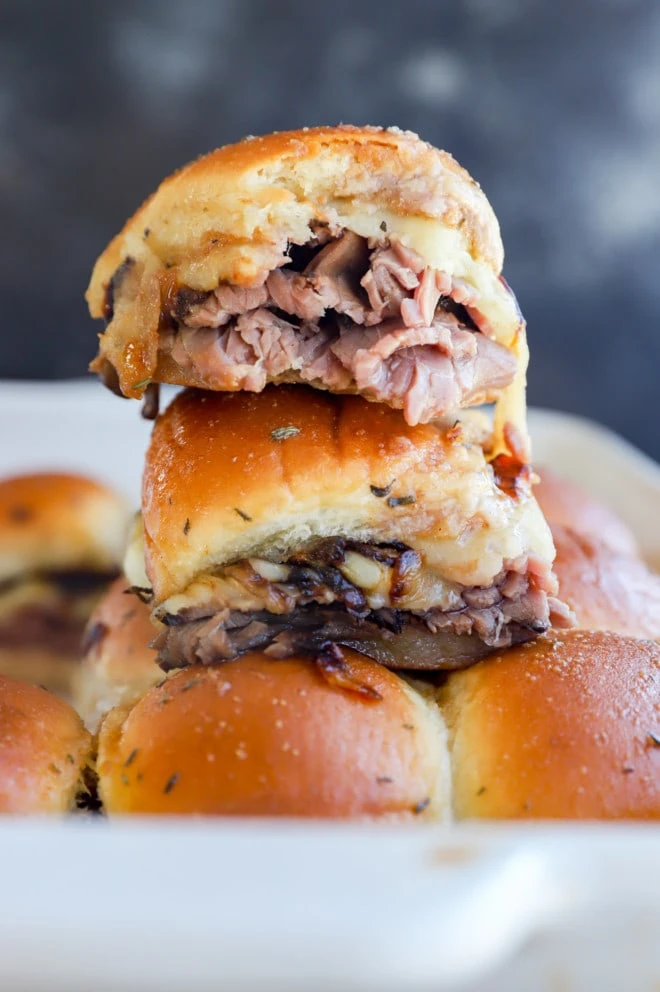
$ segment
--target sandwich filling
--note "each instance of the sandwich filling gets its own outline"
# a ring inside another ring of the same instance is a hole
[[[109,583],[116,577],[116,573],[109,573],[80,570],[76,571],[50,572],[17,576],[0,583],[0,649],[40,647],[56,655],[78,657],[85,625],[98,600]]]
[[[551,621],[558,626],[570,624],[570,613],[553,596],[556,586],[547,563],[525,557],[508,563],[488,588],[466,587],[438,576],[425,566],[419,553],[399,542],[372,544],[339,538],[317,540],[282,563],[258,558],[246,559],[199,578],[183,594],[170,598],[156,610],[156,617],[166,626],[153,645],[158,649],[160,666],[167,670],[196,663],[214,663],[232,659],[256,648],[277,658],[300,653],[317,654],[333,644],[352,648],[391,668],[416,669],[449,669],[467,666],[493,650],[530,640],[547,630]]]
[[[368,239],[346,230],[331,235],[327,227],[319,226],[312,241],[302,246],[290,245],[283,265],[263,274],[261,282],[246,289],[225,282],[209,293],[178,286],[167,292],[160,318],[156,382],[163,367],[163,380],[219,391],[245,390],[259,392],[270,382],[303,382],[338,393],[355,393],[402,410],[409,425],[424,423],[462,407],[490,401],[513,382],[518,367],[515,352],[498,341],[479,305],[479,292],[465,281],[428,266],[421,255],[394,238]],[[110,320],[132,262],[127,258],[108,285],[105,315]],[[108,385],[113,385],[112,367],[100,365]]]

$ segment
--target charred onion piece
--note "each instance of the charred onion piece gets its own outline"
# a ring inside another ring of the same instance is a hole
[[[314,659],[317,667],[327,682],[332,686],[358,694],[366,700],[374,702],[382,700],[382,695],[374,688],[360,681],[354,674],[340,647],[336,644],[330,643],[324,647]]]

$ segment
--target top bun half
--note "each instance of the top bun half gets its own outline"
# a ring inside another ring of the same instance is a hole
[[[0,582],[31,572],[52,571],[85,571],[114,572],[120,567],[128,528],[128,511],[122,498],[108,487],[84,476],[60,473],[39,473],[12,477],[0,481]]]
[[[337,395],[299,386],[269,386],[261,394],[181,392],[156,423],[144,465],[142,506],[147,573],[157,604],[186,589],[193,580],[226,564],[253,556],[281,560],[313,538],[338,537],[379,542],[401,541],[421,554],[425,564],[450,580],[466,585],[489,585],[507,562],[529,556],[549,564],[554,554],[549,530],[528,487],[515,496],[501,488],[480,444],[472,438],[468,427],[438,423],[409,427],[397,411],[350,396]]]
[[[165,303],[180,286],[199,292],[211,291],[224,281],[242,288],[258,285],[268,272],[284,264],[289,246],[309,243],[320,223],[332,230],[347,230],[366,238],[392,237],[420,254],[427,264],[466,284],[479,293],[481,309],[497,339],[511,347],[522,325],[515,299],[500,279],[504,252],[497,219],[482,189],[448,153],[437,150],[411,133],[392,128],[340,126],[305,129],[252,138],[215,150],[168,177],[127,223],[98,259],[86,294],[92,316],[111,320],[93,369],[103,372],[109,362],[118,375],[117,387],[127,396],[139,397],[158,364],[158,331]],[[108,312],[108,292],[126,267],[131,267],[123,301]]]

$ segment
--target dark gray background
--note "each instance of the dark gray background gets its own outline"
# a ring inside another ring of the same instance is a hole
[[[582,413],[606,422],[660,458],[656,386],[660,357],[660,4],[654,0],[503,0],[277,2],[265,0],[115,0],[108,4],[85,0],[1,0],[0,11],[0,295],[2,314],[0,377],[64,377],[82,374],[95,349],[96,328],[87,316],[82,296],[94,258],[128,215],[167,172],[198,154],[248,133],[338,121],[399,124],[452,151],[483,185],[500,218],[507,255],[506,272],[528,320],[532,350],[531,402]]]

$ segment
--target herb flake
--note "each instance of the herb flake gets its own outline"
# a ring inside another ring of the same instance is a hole
[[[132,384],[132,388],[135,390],[141,390],[145,389],[149,385],[150,385],[152,381],[151,377],[146,377],[146,378],[137,382]]]
[[[239,508],[234,506],[234,512],[242,519],[246,522],[252,522],[252,517]]]
[[[407,496],[395,497],[389,497],[387,500],[387,505],[392,508],[414,504],[417,498],[413,495],[405,495]]]
[[[383,487],[379,487],[374,485],[370,485],[370,490],[375,497],[380,498],[385,498],[389,495],[396,480],[394,478],[389,484]]]
[[[147,604],[151,602],[153,591],[150,587],[131,586],[123,592],[126,594],[135,594],[142,602]]]
[[[169,794],[177,783],[179,779],[179,773],[177,772],[170,776],[165,785],[163,791],[165,795]]]
[[[294,437],[301,433],[301,429],[292,425],[282,427],[271,430],[271,439],[279,442]]]
[[[187,518],[184,524],[183,531],[184,535],[186,535],[189,533],[191,525],[190,520],[191,519]]]
[[[430,797],[425,797],[425,798],[413,806],[412,811],[415,815],[418,815],[425,811],[430,805],[431,801]]]
[[[128,768],[132,764],[136,757],[138,753],[138,748],[133,748],[132,750],[126,759],[123,766],[124,768]]]

